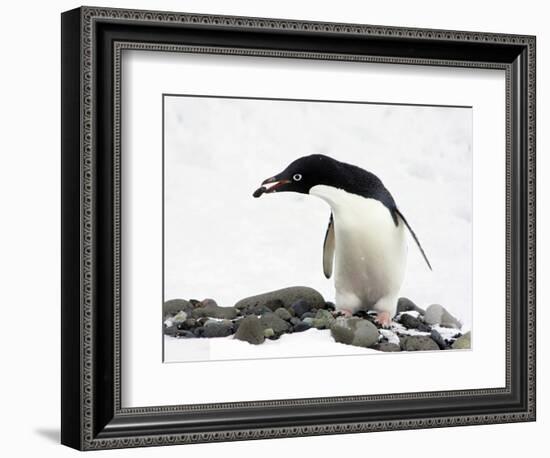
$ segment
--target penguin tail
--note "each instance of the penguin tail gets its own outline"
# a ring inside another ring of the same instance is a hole
[[[431,265],[419,240],[412,228],[409,224],[404,216],[399,210],[400,209],[395,208],[395,212],[401,219],[409,231],[411,235],[416,243],[426,263],[430,270],[433,270]]]

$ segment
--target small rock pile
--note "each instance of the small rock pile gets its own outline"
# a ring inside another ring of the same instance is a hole
[[[208,338],[229,336],[256,345],[263,344],[266,340],[275,340],[286,334],[306,331],[310,329],[329,330],[334,340],[340,343],[373,349],[386,352],[461,349],[470,348],[470,333],[462,334],[461,323],[439,304],[430,305],[425,311],[406,298],[400,298],[396,315],[390,329],[382,329],[375,321],[376,311],[360,310],[351,317],[347,317],[336,311],[333,303],[325,301],[320,293],[309,287],[290,287],[242,299],[232,307],[221,307],[213,299],[195,300],[174,299],[164,302],[164,334],[179,338]]]

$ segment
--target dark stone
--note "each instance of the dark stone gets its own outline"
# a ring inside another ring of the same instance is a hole
[[[280,307],[289,308],[295,303],[300,300],[305,301],[308,306],[308,310],[314,307],[321,308],[325,302],[321,294],[312,288],[300,286],[296,286],[277,290],[242,299],[235,304],[235,308],[239,310],[245,310],[260,305],[266,305],[273,311]]]
[[[195,327],[199,327],[204,326],[209,319],[208,317],[200,317],[202,318],[195,319]]]
[[[186,313],[190,313],[194,307],[190,302],[183,299],[173,299],[164,302],[163,307],[163,316],[166,318],[170,316],[176,315],[179,311],[185,311]]]
[[[311,328],[311,326],[307,323],[300,321],[293,326],[293,331],[296,332],[302,332],[307,330]]]
[[[365,319],[370,317],[368,310],[362,309],[357,309],[353,314],[354,317],[362,318],[366,318]]]
[[[227,337],[233,333],[233,324],[229,321],[222,321],[220,322],[211,320],[206,323],[204,327],[203,337],[211,338],[214,337]]]
[[[329,301],[325,302],[324,307],[327,310],[331,311],[335,311],[336,308],[334,303],[332,302],[327,302]]]
[[[291,304],[291,308],[295,313],[298,316],[302,317],[302,319],[304,318],[304,314],[310,311],[312,307],[310,303],[303,299],[301,299]]]
[[[439,332],[435,330],[431,330],[431,332],[430,336],[437,344],[441,350],[445,350],[450,348],[450,346],[448,342],[443,338]]]
[[[184,321],[178,324],[177,327],[180,330],[190,330],[196,327],[197,326],[197,322],[196,320],[192,318],[189,318]]]
[[[201,303],[202,302],[196,299],[190,299],[189,302],[195,307],[201,306],[200,305]]]
[[[235,332],[234,338],[236,339],[245,341],[251,344],[257,345],[263,343],[265,339],[264,332],[264,328],[257,317],[252,315],[249,315],[241,320],[236,333]]]
[[[270,311],[274,311],[280,308],[284,308],[285,306],[284,302],[280,299],[271,299],[267,301],[266,300],[265,305]]]
[[[372,348],[379,351],[386,352],[397,352],[401,351],[401,346],[394,343],[385,342],[381,342],[377,344],[376,344],[371,347]]]
[[[237,310],[232,307],[222,307],[218,306],[214,300],[210,299],[206,299],[201,302],[200,306],[196,308],[192,311],[192,315],[194,318],[205,317],[209,317],[221,319],[226,319],[230,320],[236,318],[237,314]]]
[[[341,343],[345,344],[350,345],[353,340],[353,333],[354,329],[350,326],[350,322],[351,318],[337,318],[330,328],[330,333],[335,341]],[[361,318],[355,318],[358,320]]]
[[[403,336],[400,340],[402,350],[407,351],[425,351],[438,350],[440,349],[438,345],[434,340],[427,336]]]
[[[294,317],[293,317],[290,319],[290,323],[294,326],[295,326],[303,321],[300,320],[300,318]]]
[[[471,347],[471,332],[469,331],[460,337],[452,344],[452,348],[455,349],[470,349]]]
[[[432,328],[431,326],[425,323],[421,322],[417,329],[422,332],[431,332]]]
[[[194,333],[190,331],[184,330],[178,330],[176,333],[175,337],[180,338],[194,338],[196,337]]]
[[[287,321],[290,321],[292,317],[289,311],[285,308],[282,307],[275,310],[275,314],[280,318]]]
[[[370,347],[378,342],[379,338],[379,333],[377,328],[369,321],[358,317],[344,318],[340,317],[333,322],[330,327],[333,338],[338,342],[361,347]]]
[[[379,333],[377,327],[368,320],[362,320],[356,323],[355,327],[354,336],[353,340],[351,344],[355,346],[364,347],[368,348],[378,343],[379,337]]]
[[[331,328],[331,334],[335,341],[341,343],[350,345],[354,337],[354,333],[352,329],[346,326],[338,324],[334,324]]]
[[[193,329],[192,333],[197,337],[202,337],[204,332],[204,328],[205,327],[201,326]],[[187,331],[180,331],[183,332],[189,332]]]
[[[378,313],[374,311],[358,311],[358,313],[364,312],[359,316],[363,319],[368,321],[378,328],[378,329],[382,328],[381,324],[376,321]]]
[[[171,336],[175,336],[178,330],[177,326],[164,326],[163,330],[165,335]]]
[[[438,324],[443,327],[459,329],[462,327],[460,321],[453,316],[442,306],[438,304],[433,304],[428,307],[424,316],[424,320],[427,324],[434,325]]]
[[[188,317],[188,314],[184,311],[180,311],[175,315],[167,319],[173,323],[173,324],[178,325],[185,321]]]
[[[286,321],[282,319],[273,312],[269,312],[260,317],[260,322],[261,326],[265,329],[271,328],[274,332],[276,334],[280,335],[288,331],[292,326]]]
[[[311,311],[306,311],[308,312],[303,313],[300,317],[302,320],[306,318],[314,318],[316,314]]]
[[[416,311],[420,313],[422,315],[424,315],[425,311],[421,308],[417,306],[414,302],[407,298],[403,297],[402,297],[398,299],[397,308],[397,314],[407,311]]]
[[[422,322],[421,320],[409,314],[405,313],[399,317],[399,322],[404,326],[409,329],[418,329]]]
[[[246,310],[246,314],[262,315],[266,313],[271,313],[272,311],[270,308],[264,305],[258,305],[256,306]]]
[[[330,311],[326,310],[318,310],[312,322],[312,326],[318,329],[325,329],[330,328],[335,319]]]

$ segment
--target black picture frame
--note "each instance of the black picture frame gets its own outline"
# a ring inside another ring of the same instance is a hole
[[[62,424],[61,443],[82,450],[391,430],[528,421],[535,421],[535,37],[531,36],[238,17],[83,7],[62,13]],[[506,388],[488,389],[251,402],[134,408],[121,408],[120,359],[120,147],[116,129],[119,124],[120,52],[124,49],[141,49],[332,60],[345,60],[479,68],[498,68],[506,71],[506,349]]]

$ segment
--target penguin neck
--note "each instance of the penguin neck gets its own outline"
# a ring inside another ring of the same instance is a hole
[[[348,192],[342,189],[325,185],[316,185],[310,189],[309,194],[318,197],[327,203],[331,208],[338,230],[345,228],[352,230],[358,227],[366,228],[370,226],[375,225],[381,220],[391,220],[391,215],[386,206],[380,201],[374,198],[369,198]]]
[[[332,211],[335,216],[340,215],[347,212],[354,203],[354,201],[361,198],[360,196],[350,193],[340,188],[326,185],[317,185],[310,188],[309,194],[319,198],[326,202],[331,207]]]

